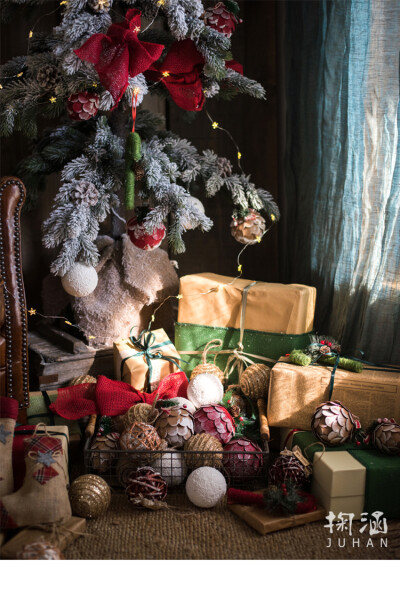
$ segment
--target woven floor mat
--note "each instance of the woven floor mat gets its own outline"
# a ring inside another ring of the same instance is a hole
[[[353,524],[353,537],[347,536],[345,548],[338,548],[337,533],[331,536],[337,540],[331,547],[327,548],[329,532],[324,526],[325,521],[314,523],[261,536],[231,512],[224,504],[210,510],[201,510],[191,505],[184,495],[171,495],[168,499],[171,509],[158,511],[138,510],[131,507],[124,494],[114,494],[111,505],[107,513],[101,517],[87,522],[88,536],[79,538],[64,551],[65,558],[72,560],[131,559],[152,560],[180,559],[184,560],[289,559],[400,559],[400,522],[388,521],[388,548],[379,547],[379,536],[374,536],[372,540],[374,547],[367,547],[368,535],[359,534],[360,522]],[[352,538],[360,539],[360,546],[352,547]]]

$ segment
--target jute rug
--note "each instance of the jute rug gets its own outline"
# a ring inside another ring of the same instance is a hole
[[[371,538],[375,547],[367,546],[369,535],[359,534],[360,522],[353,523],[353,537],[347,536],[344,548],[338,546],[337,537],[343,538],[343,533],[330,534],[324,526],[325,521],[318,522],[261,536],[236,516],[223,504],[211,510],[202,510],[191,505],[184,495],[170,495],[168,501],[171,506],[169,510],[151,511],[133,509],[123,494],[113,494],[112,503],[107,513],[101,517],[87,522],[87,536],[79,538],[64,551],[65,558],[71,560],[218,560],[335,559],[339,560],[352,559],[366,560],[379,559],[400,559],[400,522],[388,521],[388,548],[379,547],[380,540],[378,536]],[[360,539],[359,546],[352,546],[352,538]],[[337,540],[328,548],[328,537]]]

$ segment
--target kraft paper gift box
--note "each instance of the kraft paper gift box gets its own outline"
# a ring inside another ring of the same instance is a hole
[[[161,380],[168,375],[179,371],[180,359],[178,352],[166,333],[162,328],[154,331],[141,333],[140,337],[140,341],[144,347],[148,344],[148,356],[146,356],[143,349],[137,347],[130,338],[122,338],[114,343],[114,360],[115,378],[124,381],[140,391],[153,392],[158,386]],[[156,353],[161,353],[164,358],[158,358]],[[151,370],[148,364],[150,360]]]
[[[328,511],[348,513],[357,513],[359,518],[362,512],[372,513],[380,510],[387,519],[400,518],[400,457],[383,455],[375,449],[361,447],[351,443],[335,447],[325,446],[325,452],[321,456],[322,445],[318,443],[314,435],[309,431],[301,431],[294,434],[293,439],[293,446],[297,444],[313,463],[312,491],[320,502]]]
[[[309,430],[312,416],[317,406],[323,402],[329,400],[329,388],[333,367],[321,365],[312,365],[303,367],[288,363],[288,358],[281,358],[271,371],[267,411],[270,427],[295,428]],[[338,400],[350,409],[352,413],[359,417],[362,427],[366,429],[374,419],[386,417],[400,418],[400,372],[387,372],[365,365],[361,374],[337,368],[335,375],[333,391],[331,400]]]
[[[213,339],[222,339],[222,351],[231,351],[237,348],[243,330],[242,342],[244,353],[267,357],[267,361],[260,358],[251,359],[256,363],[263,363],[270,365],[281,356],[295,348],[304,348],[310,343],[309,334],[313,328],[316,293],[316,288],[293,284],[291,285],[257,282],[244,279],[236,279],[211,273],[203,273],[185,276],[180,279],[180,293],[182,297],[179,301],[178,320],[175,326],[175,344],[177,349],[188,364],[183,366],[185,370],[190,371],[201,362],[201,354],[206,344]],[[216,363],[221,369],[225,368],[229,353],[217,357]]]

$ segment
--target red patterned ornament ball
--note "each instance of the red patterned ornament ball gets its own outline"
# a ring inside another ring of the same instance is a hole
[[[67,112],[70,118],[77,121],[85,120],[89,120],[97,114],[99,107],[99,95],[85,91],[80,93],[73,94],[68,98],[67,107]]]
[[[159,247],[166,234],[166,228],[163,224],[151,234],[146,231],[143,223],[138,221],[137,217],[133,216],[127,223],[127,232],[130,239],[135,246],[143,250],[150,251]]]
[[[235,433],[235,424],[233,419],[229,412],[222,406],[214,404],[215,405],[209,405],[199,408],[194,415],[194,429],[196,434],[201,433],[208,433],[214,436],[223,444],[227,444],[233,437]]]
[[[254,442],[246,438],[239,438],[237,439],[232,439],[224,448],[223,465],[231,477],[241,478],[244,477],[248,478],[257,476],[260,472],[263,466],[263,456],[261,448]]]

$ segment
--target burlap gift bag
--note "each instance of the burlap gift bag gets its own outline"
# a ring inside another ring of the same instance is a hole
[[[6,529],[20,527],[35,524],[45,524],[67,519],[72,516],[67,488],[68,480],[66,457],[66,450],[60,438],[51,435],[47,433],[39,435],[35,433],[32,437],[25,440],[25,454],[26,472],[23,486],[13,494],[6,496],[0,500],[0,529]]]

